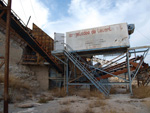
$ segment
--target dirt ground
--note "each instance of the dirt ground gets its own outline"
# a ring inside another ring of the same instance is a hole
[[[109,98],[107,99],[99,99],[95,97],[87,98],[85,98],[77,96],[69,96],[61,98],[54,98],[54,100],[49,101],[46,103],[37,103],[37,100],[27,101],[26,101],[22,103],[10,104],[9,107],[9,112],[12,113],[150,113],[150,98],[138,99],[130,98],[130,95],[128,94],[111,94]],[[29,106],[29,108],[21,108],[18,106]],[[2,106],[2,103],[1,104]]]

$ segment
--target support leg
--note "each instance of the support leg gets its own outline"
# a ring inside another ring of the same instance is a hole
[[[127,63],[128,73],[129,83],[129,87],[131,95],[133,95],[132,88],[132,83],[131,76],[130,69],[129,56],[129,52],[127,52]]]
[[[69,68],[69,61],[67,57],[67,61],[66,59],[67,63],[66,68],[66,92],[68,96],[68,80]]]

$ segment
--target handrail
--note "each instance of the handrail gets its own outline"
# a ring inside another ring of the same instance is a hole
[[[94,77],[93,73],[91,73],[77,60],[76,59],[72,54],[71,56],[71,52],[70,54],[67,50],[64,50],[64,52],[69,59],[79,68],[90,81],[103,93],[106,95],[108,95],[109,91],[99,82],[101,81],[99,81]]]
[[[25,28],[26,25],[16,13],[11,9],[11,11],[16,18],[17,16],[17,18],[24,26]],[[1,0],[4,4],[5,5],[7,6],[7,3],[3,0]]]
[[[103,92],[107,95],[108,95],[110,87],[108,85],[104,85],[104,87],[102,83],[107,81],[105,79],[101,79],[100,81],[96,79],[97,78],[93,75],[97,75],[97,72],[93,70],[93,66],[91,69],[91,65],[87,65],[87,62],[80,56],[75,52],[74,51],[68,44],[64,43],[61,44],[64,44],[66,47],[65,51],[64,49],[64,54],[76,65],[87,78],[94,84],[95,84],[96,87],[100,90],[99,88],[102,88],[100,89],[104,91],[100,91]],[[71,50],[70,52],[67,50]],[[90,71],[88,70],[89,68],[90,70]]]
[[[83,57],[79,56],[76,52],[72,52],[74,51],[68,44],[64,43],[61,43],[65,45],[66,45],[67,49],[66,47],[67,50],[69,48],[71,51],[71,53],[75,54],[78,59],[79,57],[79,61],[80,59],[83,64],[84,62],[84,66],[88,67],[90,70],[90,72],[92,72],[96,75],[100,75],[94,70],[96,70],[98,69],[93,66],[88,64],[87,63],[84,59],[81,58]],[[103,82],[106,80],[102,79],[99,81]],[[102,70],[101,72],[103,72]],[[100,71],[100,70],[99,69],[99,71]]]

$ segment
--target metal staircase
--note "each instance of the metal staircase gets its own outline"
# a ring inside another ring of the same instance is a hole
[[[64,55],[78,68],[91,82],[97,89],[105,95],[108,96],[109,94],[109,88],[102,84],[102,82],[103,82],[106,80],[98,81],[95,76],[92,72],[93,71],[88,71],[90,70],[88,66],[86,65],[85,64],[85,63],[81,57],[76,53],[74,52],[72,53],[66,50],[64,50]]]

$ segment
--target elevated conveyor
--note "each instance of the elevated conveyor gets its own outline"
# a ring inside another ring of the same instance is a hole
[[[62,67],[58,64],[57,59],[49,53],[43,48],[40,45],[32,35],[32,34],[29,33],[28,29],[21,19],[20,19],[14,11],[11,11],[11,28],[14,29],[15,32],[20,35],[23,40],[35,51],[38,53],[48,62],[55,68],[59,71],[57,72],[63,72],[63,71]],[[6,1],[1,0],[0,3],[1,11],[0,9],[0,14],[2,14],[3,12],[2,8],[4,8],[5,9],[7,5],[5,2]],[[6,23],[6,14],[5,12],[2,16],[1,19],[3,19]]]

